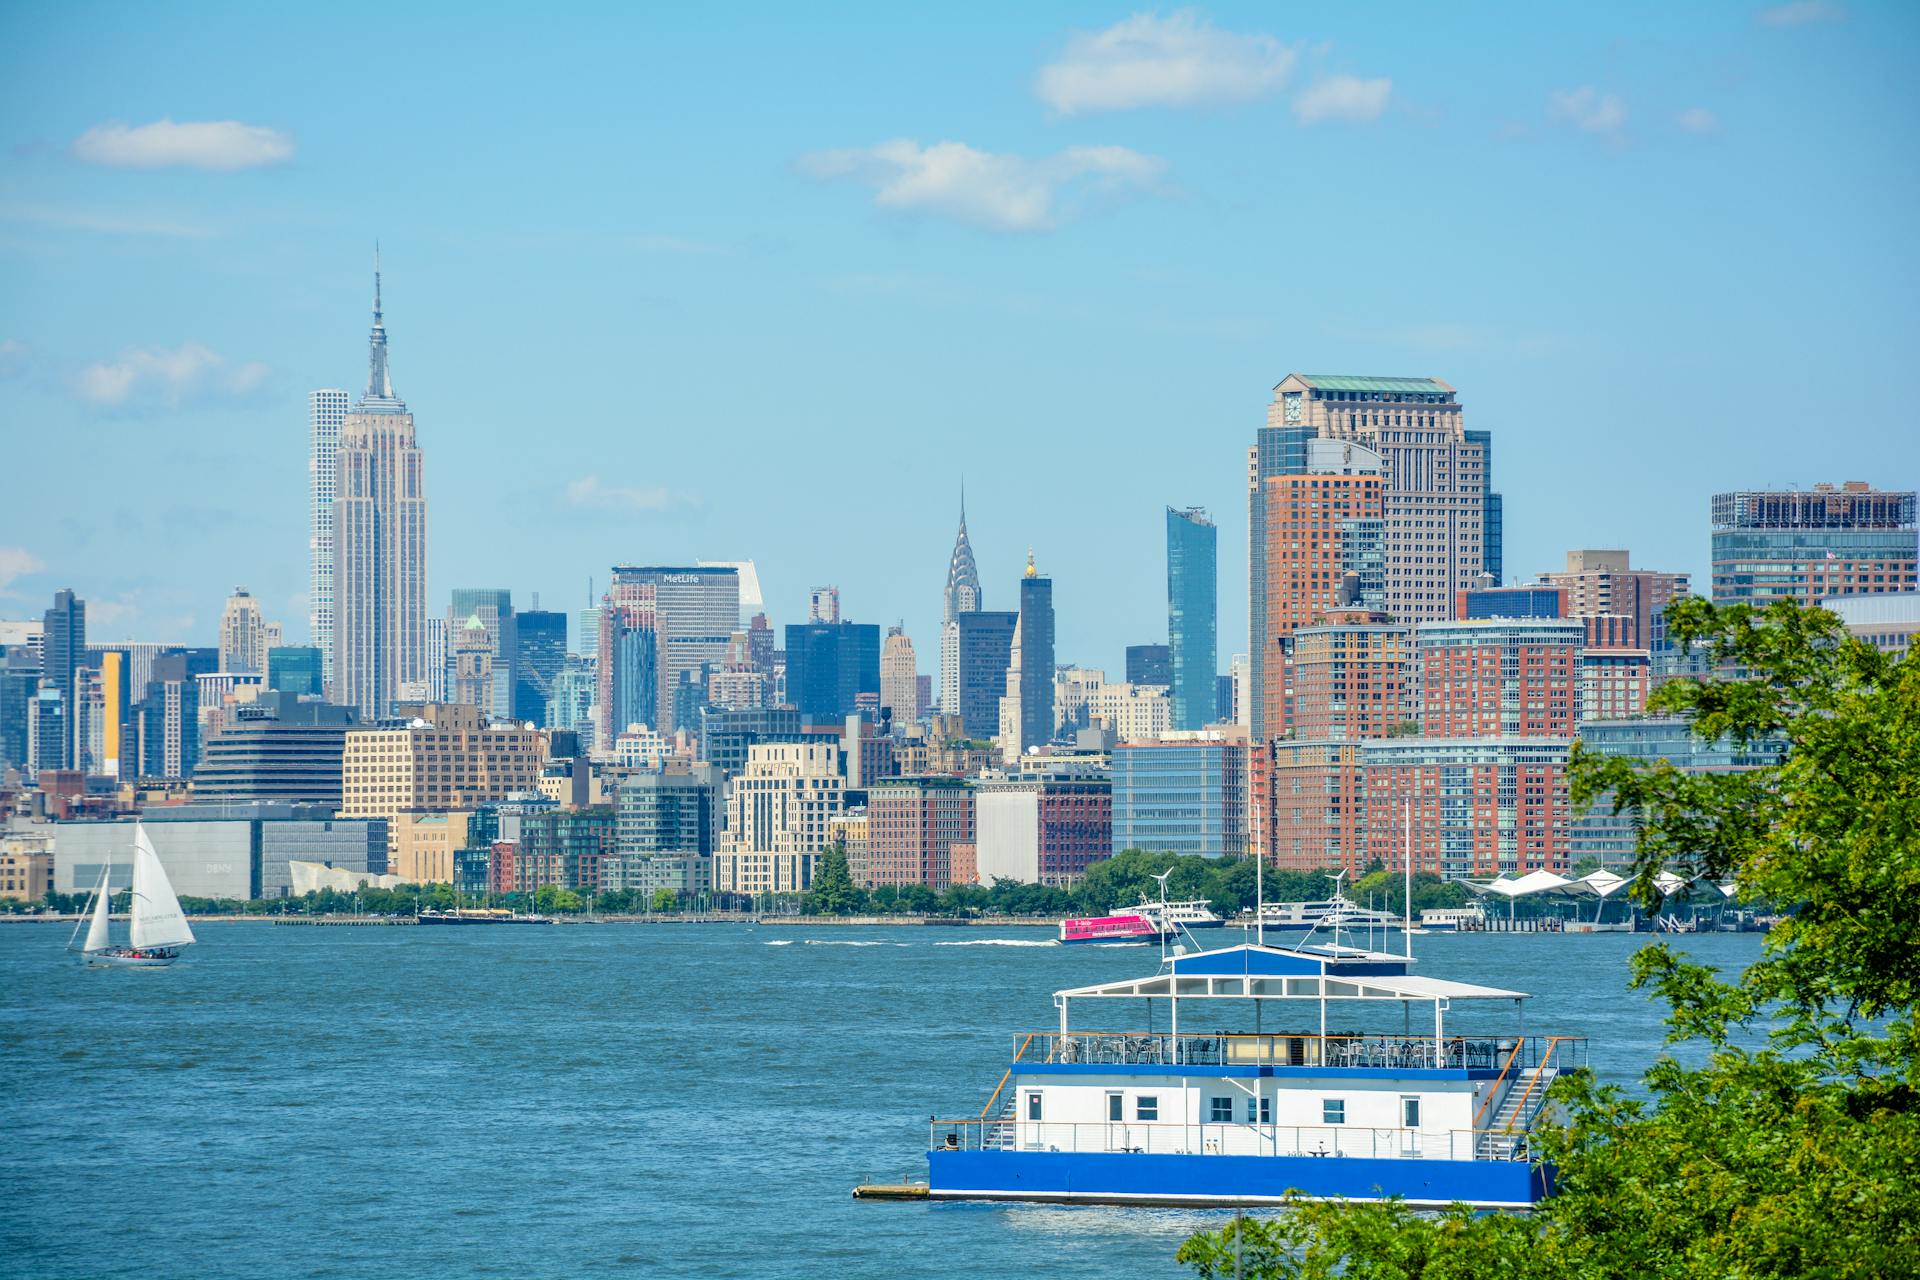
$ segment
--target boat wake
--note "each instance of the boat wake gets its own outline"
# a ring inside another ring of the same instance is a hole
[[[945,941],[933,943],[934,946],[945,947],[999,946],[1008,947],[1056,947],[1061,944],[1056,940],[1006,939],[991,938],[959,941]]]
[[[766,941],[763,945],[771,947],[783,947],[793,945],[793,940],[788,939]]]
[[[909,943],[868,940],[851,940],[805,939],[803,945],[816,946],[864,947],[907,947]]]

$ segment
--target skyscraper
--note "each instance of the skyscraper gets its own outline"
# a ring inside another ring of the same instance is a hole
[[[736,564],[708,564],[692,566],[615,566],[613,598],[617,599],[621,587],[652,587],[653,624],[657,647],[657,713],[650,726],[667,735],[679,728],[696,729],[697,721],[683,723],[675,718],[675,691],[689,680],[704,690],[708,671],[723,669],[730,640],[740,621],[741,571]]]
[[[334,506],[340,433],[350,402],[346,390],[324,389],[310,392],[310,617],[311,643],[321,651],[323,685],[331,683],[335,618],[335,563]]]
[[[490,684],[485,697],[476,703],[493,716],[504,719],[511,715],[512,656],[506,635],[513,612],[510,590],[502,588],[453,588],[447,619],[449,656],[458,646],[469,619],[477,617],[486,633],[489,655]],[[456,696],[452,701],[468,701]]]
[[[1712,549],[1713,599],[1719,603],[1743,601],[1761,605],[1782,597],[1813,605],[1825,596],[1912,592],[1916,583],[1916,492],[1880,491],[1859,480],[1840,485],[1818,484],[1809,491],[1746,491],[1715,494],[1712,500]]]
[[[942,683],[941,714],[960,717],[967,738],[981,740],[992,738],[997,730],[999,701],[1004,692],[1018,614],[1011,611],[974,611],[961,613],[944,626],[941,665]]]
[[[1217,529],[1202,508],[1166,509],[1169,660],[1172,728],[1182,730],[1198,730],[1216,718],[1217,690]]]
[[[256,673],[265,671],[266,645],[266,626],[257,601],[244,589],[237,587],[226,603],[221,623],[219,637],[220,666],[223,671],[242,673]]]
[[[380,272],[376,263],[368,390],[341,424],[334,508],[334,586],[333,701],[358,707],[364,721],[387,716],[396,700],[425,697],[429,687],[426,653],[427,513],[422,454],[416,443],[413,416],[393,392],[382,312]]]
[[[533,609],[513,612],[510,616],[506,647],[509,652],[509,670],[512,684],[510,715],[513,720],[546,727],[546,703],[551,695],[553,682],[566,660],[567,618],[563,612]]]
[[[1456,389],[1437,379],[1291,374],[1276,386],[1268,417],[1268,429],[1299,428],[1321,438],[1356,442],[1380,454],[1383,464],[1385,529],[1383,599],[1379,604],[1398,621],[1446,620],[1452,615],[1455,593],[1489,570],[1489,519],[1497,519],[1500,504],[1489,488],[1490,433],[1466,431]],[[1497,574],[1499,556],[1495,553],[1491,569]]]
[[[787,700],[799,710],[805,724],[838,725],[855,712],[860,694],[880,695],[880,638],[877,624],[817,621],[787,626],[785,634],[787,657]]]
[[[1283,469],[1261,474],[1266,439],[1255,449],[1250,518],[1258,539],[1250,550],[1252,569],[1252,724],[1255,743],[1267,741],[1286,732],[1289,647],[1295,632],[1349,602],[1341,598],[1350,574],[1360,607],[1379,608],[1382,594],[1383,464],[1379,453],[1356,443],[1305,437],[1287,451]]]
[[[1138,644],[1125,647],[1125,670],[1127,683],[1138,685],[1153,685],[1165,689],[1171,686],[1171,659],[1169,646],[1165,644]]]
[[[891,710],[891,722],[896,728],[914,723],[919,716],[917,661],[912,642],[899,625],[888,629],[880,654],[880,704],[883,710]]]
[[[64,768],[76,768],[81,754],[76,743],[77,718],[73,711],[76,697],[76,673],[86,662],[86,605],[70,588],[55,593],[53,606],[44,613],[43,648],[43,681],[57,693],[62,716],[58,743],[42,743],[40,750],[40,766]]]
[[[612,752],[616,736],[634,723],[654,727],[660,712],[659,632],[653,584],[641,582],[622,582],[617,579],[599,608],[595,745],[601,752]]]
[[[1055,630],[1050,577],[1039,575],[1031,549],[1020,587],[1020,604],[1018,624],[1019,672],[1019,750],[1024,753],[1028,748],[1049,743],[1054,732]]]

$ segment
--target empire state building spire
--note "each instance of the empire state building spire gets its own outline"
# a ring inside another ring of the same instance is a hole
[[[368,389],[359,406],[363,411],[380,412],[405,412],[405,406],[393,393],[388,358],[387,337],[383,321],[380,258],[376,242],[375,273],[375,290],[373,304],[373,322],[370,338]]]

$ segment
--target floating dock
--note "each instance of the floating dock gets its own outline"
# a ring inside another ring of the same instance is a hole
[[[929,1186],[924,1183],[910,1183],[882,1183],[861,1184],[855,1187],[852,1194],[855,1200],[913,1201],[929,1199]]]

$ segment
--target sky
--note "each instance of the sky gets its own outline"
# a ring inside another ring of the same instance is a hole
[[[307,634],[309,389],[365,390],[373,244],[381,243],[395,388],[415,412],[431,507],[430,587],[509,586],[518,605],[578,610],[616,564],[755,559],[775,626],[804,618],[809,588],[837,584],[847,618],[905,626],[930,671],[962,480],[988,608],[1011,608],[1029,547],[1054,581],[1059,659],[1120,670],[1125,644],[1165,640],[1164,507],[1206,506],[1220,526],[1220,668],[1246,644],[1245,451],[1288,372],[1436,376],[1457,388],[1469,427],[1492,430],[1510,581],[1560,566],[1569,547],[1628,547],[1639,564],[1706,577],[1711,492],[1859,479],[1912,489],[1920,454],[1905,387],[1885,384],[1917,351],[1920,6],[1803,0],[1770,4],[1215,5],[1160,10],[1108,5],[593,6],[8,4],[0,13],[0,618],[36,616],[64,585],[88,598],[94,637],[213,644],[226,594],[245,585],[294,640]]]

